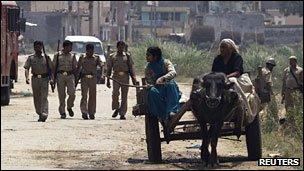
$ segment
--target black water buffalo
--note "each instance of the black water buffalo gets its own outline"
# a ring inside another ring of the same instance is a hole
[[[192,103],[191,109],[193,113],[196,117],[200,125],[202,133],[202,137],[201,156],[202,161],[213,166],[218,164],[217,153],[216,149],[222,125],[223,125],[224,121],[230,121],[232,120],[236,123],[242,123],[243,118],[243,112],[238,95],[232,88],[234,83],[229,81],[224,73],[217,73],[213,72],[211,73],[205,74],[194,79],[190,98]],[[238,124],[234,130],[235,135],[240,136],[241,134],[241,124]],[[211,141],[211,153],[209,152],[208,147]],[[208,130],[207,123],[210,125]]]

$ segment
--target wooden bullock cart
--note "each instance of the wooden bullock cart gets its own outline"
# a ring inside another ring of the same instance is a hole
[[[142,86],[136,88],[136,92],[137,104],[133,108],[132,114],[135,116],[145,115],[145,127],[148,156],[149,161],[155,163],[159,163],[162,161],[161,146],[161,142],[167,142],[181,140],[193,140],[202,139],[202,134],[200,129],[192,129],[192,131],[181,131],[176,126],[182,126],[194,127],[199,125],[196,119],[183,121],[179,121],[182,117],[187,111],[191,111],[191,101],[181,102],[181,108],[179,112],[172,118],[168,124],[162,124],[163,130],[162,128],[163,135],[161,136],[159,125],[160,121],[155,117],[149,114],[147,108],[147,90],[145,78],[142,78]],[[249,158],[255,160],[261,157],[262,152],[261,147],[261,137],[259,120],[257,115],[255,119],[252,123],[247,126],[242,128],[242,135],[246,135],[246,140],[248,155]],[[225,122],[221,130],[221,136],[229,136],[236,135],[233,133],[234,129],[234,122]]]

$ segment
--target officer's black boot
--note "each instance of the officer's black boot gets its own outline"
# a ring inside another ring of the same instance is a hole
[[[44,113],[43,112],[41,116],[40,114],[41,120],[43,122],[45,122],[48,116],[48,115]]]
[[[89,119],[88,118],[88,114],[86,113],[82,113],[82,118],[85,120]]]
[[[40,114],[39,117],[38,122],[45,122],[48,116],[45,114]]]
[[[59,114],[61,115],[61,119],[66,119],[66,113],[61,113],[63,114]]]
[[[38,122],[42,122],[42,118],[40,114],[39,117]]]
[[[120,118],[122,120],[126,120],[126,117],[123,115],[121,115]]]
[[[119,114],[119,110],[117,109],[116,109],[113,114],[112,117],[114,118]]]
[[[93,120],[95,119],[95,115],[93,114],[89,114],[89,118]]]
[[[75,116],[74,115],[74,113],[72,109],[72,108],[69,108],[68,110],[70,118],[71,117]]]

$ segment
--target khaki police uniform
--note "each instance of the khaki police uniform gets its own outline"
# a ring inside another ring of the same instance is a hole
[[[270,92],[273,90],[269,89],[270,88],[266,85],[270,85],[271,88],[273,86],[272,75],[271,71],[266,67],[264,67],[263,69],[262,67],[261,84],[261,91],[266,92],[272,93]]]
[[[288,68],[285,68],[283,73],[283,77],[282,94],[286,95],[285,96],[285,109],[284,111],[279,113],[281,119],[285,119],[286,118],[288,122],[283,124],[279,127],[279,132],[282,133],[283,133],[283,131],[289,124],[293,130],[295,122],[294,116],[288,115],[292,113],[289,112],[289,110],[294,108],[295,106],[294,102],[295,102],[296,99],[294,98],[297,98],[295,94],[298,90],[298,86],[295,79],[291,73],[290,71],[290,67],[286,67]],[[296,68],[292,68],[292,70],[294,74],[298,81],[298,83],[303,85],[303,70],[301,67],[297,66]]]
[[[299,87],[295,79],[290,71],[290,67],[284,69],[283,78],[283,80],[282,93],[285,94],[285,106],[286,112],[289,108],[293,108],[294,106],[295,97],[293,94],[297,91]],[[301,67],[297,66],[298,67],[294,68],[291,69],[296,77],[299,83],[299,84],[303,85],[303,70]]]
[[[266,67],[263,67],[261,71],[261,75],[259,77],[258,84],[259,88],[259,92],[257,93],[265,94],[269,95],[269,96],[273,94],[271,87],[273,87],[272,74],[270,70]],[[265,103],[261,103],[261,106],[262,110],[260,114],[261,119],[264,120],[266,118],[267,108],[267,104],[270,102],[263,102]]]
[[[124,84],[129,84],[129,76],[131,73],[134,77],[135,76],[134,67],[134,63],[130,55],[125,52],[121,53],[123,54],[117,54],[119,53],[115,52],[111,54],[110,55],[107,61],[107,76],[110,77],[113,69],[113,78],[118,81]],[[112,110],[114,110],[119,109],[120,115],[123,116],[126,114],[127,110],[127,103],[128,87],[126,86],[122,86],[116,82],[114,80],[113,82],[112,103]],[[121,89],[121,105],[119,108],[119,96],[120,94],[119,89]]]
[[[99,57],[94,55],[90,57],[88,56],[84,56],[82,55],[79,59],[78,64],[78,68],[82,69],[81,70],[81,90],[82,96],[80,106],[82,114],[83,113],[87,113],[85,114],[94,115],[96,112],[96,90],[97,78],[96,76],[97,72],[97,68],[98,64],[101,68],[102,67],[102,63]],[[87,104],[87,95],[89,91],[89,99]]]
[[[65,54],[59,51],[59,55],[55,54],[53,60],[54,66],[58,65],[56,70],[57,74],[56,83],[57,81],[57,87],[60,105],[59,106],[59,113],[61,114],[65,113],[65,107],[66,89],[67,87],[67,93],[69,96],[67,100],[67,109],[71,108],[74,106],[75,94],[75,80],[74,71],[76,70],[77,64],[76,56],[71,53]]]
[[[48,86],[49,80],[47,66],[46,60],[45,56],[34,54],[31,54],[27,59],[24,66],[25,69],[29,69],[31,68],[32,77],[31,81],[33,94],[34,103],[36,112],[39,116],[44,115],[44,117],[48,117],[48,98],[47,100],[48,94]],[[51,59],[47,55],[48,64],[49,62],[49,67],[52,68],[52,63]]]

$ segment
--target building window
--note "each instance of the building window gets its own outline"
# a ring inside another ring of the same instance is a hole
[[[175,21],[181,21],[181,13],[179,12],[175,12]]]
[[[110,11],[108,11],[105,18],[105,22],[108,23],[110,22]]]
[[[256,11],[260,10],[259,9],[259,2],[254,2],[254,6],[255,4],[254,9]]]
[[[113,16],[112,20],[115,24],[116,20],[117,12],[117,8],[114,8],[113,12]]]
[[[11,31],[19,31],[19,13],[20,13],[19,9],[8,9],[8,30]]]
[[[140,16],[140,20],[149,20],[150,16],[151,15],[147,12],[143,12]]]
[[[184,13],[180,13],[180,17],[181,19],[179,20],[185,22],[187,19],[187,13],[183,12]]]
[[[169,20],[169,13],[167,12],[162,12],[160,17],[162,21],[163,20]]]
[[[157,15],[153,12],[149,12],[149,20],[154,20],[154,16],[155,14],[155,19]]]

